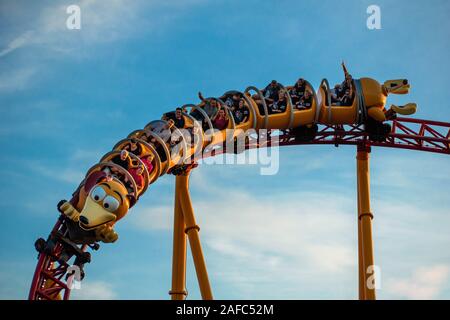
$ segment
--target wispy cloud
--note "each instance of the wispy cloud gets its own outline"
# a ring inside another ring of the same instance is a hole
[[[81,288],[73,290],[72,289],[71,298],[77,300],[110,300],[117,299],[117,295],[112,284],[106,282],[100,281],[90,281],[86,280],[81,283]]]
[[[39,176],[43,176],[61,182],[76,185],[81,182],[84,176],[84,172],[80,170],[76,170],[68,168],[62,169],[44,165],[35,161],[29,163],[29,169]]]
[[[0,57],[2,57],[13,51],[22,47],[26,45],[31,41],[32,41],[32,37],[34,33],[33,31],[29,30],[20,35],[12,40],[4,49],[0,51]]]
[[[356,192],[347,193],[348,183],[340,190],[305,188],[314,184],[313,180],[302,178],[297,182],[298,192],[292,192],[290,188],[273,188],[270,193],[260,193],[259,187],[244,189],[242,184],[230,186],[231,181],[245,181],[252,174],[244,170],[222,170],[217,166],[209,168],[201,168],[192,174],[191,189],[193,202],[205,249],[205,253],[213,284],[224,290],[218,293],[237,298],[269,298],[274,296],[264,292],[276,292],[277,298],[354,298],[357,286]],[[430,204],[399,190],[391,197],[386,197],[386,181],[380,180],[373,188],[374,235],[375,239],[376,262],[382,267],[380,297],[406,297],[395,294],[389,283],[415,265],[420,265],[423,259],[434,265],[444,264],[448,257],[432,253],[445,250],[448,240],[445,227],[450,223],[446,201]],[[135,207],[135,214],[129,218],[136,228],[149,231],[172,230],[173,205],[156,205],[151,207]],[[408,178],[413,168],[424,167],[425,159],[409,160],[407,170],[397,170],[406,167],[399,157],[389,156],[377,170],[384,170],[383,178],[395,173],[398,181],[427,180],[428,170],[414,171],[413,178]],[[289,162],[282,163],[283,170],[294,171],[300,176],[314,169]],[[340,175],[354,177],[354,165],[348,166],[341,165]],[[319,166],[321,170],[340,159],[336,157],[322,160]],[[434,191],[434,197],[443,197],[446,191],[439,189]],[[432,246],[436,251],[420,250],[421,246]],[[308,292],[295,290],[299,287],[308,288]],[[440,292],[431,290],[437,298]],[[432,183],[423,187],[432,189]],[[430,235],[430,230],[434,230],[436,234]],[[391,189],[398,190],[398,184]],[[402,288],[401,282],[395,288]],[[390,169],[389,164],[397,166]],[[441,222],[437,227],[436,220]]]
[[[314,278],[323,286],[328,286],[328,281],[335,283],[343,280],[355,267],[356,262],[354,258],[353,215],[349,215],[347,206],[353,206],[348,200],[335,195],[308,193],[286,194],[282,197],[278,194],[264,199],[245,193],[227,192],[222,204],[215,201],[201,200],[195,202],[198,222],[202,228],[201,234],[206,248],[207,258],[213,278],[221,283],[226,283],[236,296],[242,298],[249,297],[268,298],[261,292],[272,292],[278,288],[287,288],[285,292],[281,292],[279,296],[289,296],[288,292],[295,286],[304,286]],[[134,216],[134,223],[137,228],[150,230],[170,230],[172,219],[170,214],[174,208],[162,206],[140,210]],[[333,202],[323,203],[322,196],[333,198]],[[288,200],[295,198],[295,202]],[[324,279],[324,283],[317,279]]]
[[[158,1],[146,1],[140,0],[131,2],[123,0],[100,1],[96,0],[82,0],[71,3],[80,6],[81,16],[81,30],[69,30],[66,26],[66,19],[70,16],[66,13],[67,5],[56,5],[52,3],[39,9],[33,30],[28,30],[15,37],[0,52],[0,58],[9,54],[20,48],[32,45],[37,45],[49,52],[60,53],[72,53],[78,56],[83,56],[95,46],[102,44],[109,43],[142,35],[151,32],[158,33],[174,22],[177,17],[184,12],[185,8],[193,5],[197,5],[204,2],[199,0],[181,1],[172,1],[166,4]],[[170,14],[161,15],[157,13],[162,8],[170,8]],[[143,15],[144,7],[147,14]]]
[[[416,299],[437,299],[442,290],[447,286],[450,275],[450,267],[447,265],[433,265],[431,266],[415,268],[409,278],[402,278],[389,281],[386,288],[391,294],[399,298]]]
[[[130,36],[130,31],[127,26],[133,21],[137,23],[135,19],[138,12],[138,8],[143,4],[140,1],[128,4],[121,0],[115,0],[106,2],[93,0],[84,0],[77,2],[81,9],[82,30],[70,30],[66,28],[66,20],[68,17],[66,10],[67,6],[52,4],[39,9],[36,20],[34,23],[35,30],[28,30],[16,37],[0,52],[0,57],[5,56],[20,48],[32,45],[37,45],[42,48],[45,48],[47,52],[66,53],[70,53],[81,44],[91,45],[113,41]]]
[[[36,11],[34,21],[29,22],[33,29],[23,31],[17,35],[13,35],[9,42],[0,44],[0,62],[20,49],[33,49],[33,54],[27,54],[25,59],[20,59],[19,64],[13,67],[4,67],[3,75],[0,79],[0,93],[7,93],[28,88],[38,72],[42,75],[48,73],[55,61],[67,58],[74,60],[85,59],[93,56],[97,48],[126,39],[130,39],[145,36],[148,41],[150,34],[157,35],[163,32],[173,25],[179,16],[185,14],[185,9],[191,5],[197,5],[203,2],[198,0],[184,1],[174,1],[167,4],[156,1],[146,1],[140,0],[131,2],[123,0],[100,1],[96,0],[81,0],[74,3],[80,6],[81,12],[81,30],[69,30],[66,26],[67,15],[66,10],[67,6],[51,2],[40,4],[34,8]],[[163,15],[158,12],[164,8],[170,9]],[[46,61],[51,58],[51,62]]]

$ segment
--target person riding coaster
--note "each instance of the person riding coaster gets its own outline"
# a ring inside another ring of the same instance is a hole
[[[375,141],[384,141],[391,127],[384,122],[395,118],[397,114],[410,115],[416,111],[416,104],[410,103],[403,106],[393,105],[386,111],[386,99],[389,94],[405,94],[409,92],[410,86],[406,79],[388,80],[382,84],[371,78],[352,79],[343,64],[346,75],[345,85],[350,85],[354,95],[352,105],[335,107],[326,101],[331,92],[320,87],[317,96],[310,83],[300,78],[296,88],[296,93],[302,102],[297,104],[297,108],[292,108],[289,96],[290,89],[286,89],[274,80],[261,92],[257,89],[257,94],[252,96],[247,88],[244,94],[234,92],[224,96],[228,99],[228,106],[219,99],[211,98],[206,99],[199,93],[202,103],[188,115],[183,108],[176,109],[173,119],[168,117],[167,121],[153,121],[143,130],[136,130],[127,137],[131,140],[116,150],[123,154],[123,158],[113,158],[118,163],[102,162],[92,167],[70,201],[63,200],[58,205],[58,209],[64,218],[64,223],[67,227],[67,232],[57,241],[66,243],[70,252],[74,252],[76,245],[91,245],[100,242],[111,243],[117,241],[118,237],[112,226],[126,215],[130,207],[134,205],[147,182],[138,187],[134,178],[127,169],[135,169],[134,176],[147,175],[154,171],[152,182],[176,166],[176,156],[183,160],[185,147],[174,153],[173,132],[184,126],[182,119],[189,122],[192,127],[192,134],[196,133],[203,136],[202,121],[203,126],[222,109],[221,113],[214,120],[222,128],[226,128],[226,121],[229,120],[230,128],[235,128],[235,116],[243,124],[251,114],[253,121],[248,121],[248,127],[254,129],[267,129],[292,130],[298,137],[309,141],[314,138],[318,124],[330,125],[341,124],[363,124],[369,135],[369,139]],[[277,102],[275,110],[272,114],[265,110],[258,109],[258,102],[266,109],[266,102]],[[246,114],[237,116],[232,112],[241,111],[245,107],[249,108]],[[127,165],[130,157],[136,158],[138,166]],[[151,163],[154,158],[158,168],[152,171]],[[286,98],[288,103],[287,109],[283,103]],[[177,126],[174,121],[180,121]],[[146,152],[142,151],[145,145]],[[131,153],[127,158],[126,153]]]
[[[385,108],[387,96],[390,94],[408,94],[410,89],[410,85],[407,79],[389,80],[385,81],[382,85],[373,79],[364,77],[366,78],[356,79],[361,85],[361,93],[364,99],[363,101],[367,111],[367,115],[374,120],[381,122],[394,119],[396,114],[409,115],[416,113],[417,105],[414,103],[409,103],[403,106],[391,105],[390,109],[386,110]],[[351,96],[353,93],[353,78],[349,73],[343,61],[342,65],[345,75],[345,80],[341,86],[343,92],[345,95],[346,90],[350,90]]]

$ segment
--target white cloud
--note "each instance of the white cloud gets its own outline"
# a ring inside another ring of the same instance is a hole
[[[110,300],[117,299],[117,295],[112,285],[109,283],[101,281],[90,281],[84,280],[86,281],[82,281],[80,289],[75,289],[71,291],[71,298],[77,300]]]
[[[33,51],[33,55],[28,55],[18,67],[11,68],[9,72],[3,71],[4,75],[0,79],[0,92],[12,92],[25,89],[31,84],[38,72],[43,76],[50,68],[46,61],[50,56],[53,64],[55,60],[68,56],[72,59],[83,59],[91,56],[94,51],[102,45],[113,43],[125,39],[133,38],[145,35],[146,39],[149,39],[149,34],[159,34],[172,26],[178,17],[186,13],[185,8],[203,2],[198,0],[184,1],[173,1],[168,4],[157,1],[146,1],[140,0],[131,2],[123,0],[100,1],[96,0],[82,0],[74,3],[81,7],[81,30],[70,30],[66,28],[66,20],[68,16],[65,5],[41,5],[36,8],[35,21],[27,21],[33,26],[33,30],[27,30],[13,37],[9,43],[0,45],[0,59],[5,58],[21,48],[27,48],[40,49]],[[27,10],[33,10],[31,5]],[[162,8],[166,10],[161,13]]]
[[[423,153],[419,154],[416,152],[412,158],[411,151],[397,150],[389,152],[383,149],[383,152],[372,154],[372,181],[374,185],[386,187],[396,191],[401,191],[402,188],[417,189],[425,187],[430,190],[439,188],[440,183],[447,183],[447,180],[450,175],[450,158],[446,155]]]
[[[386,290],[393,295],[400,298],[415,299],[436,299],[448,283],[450,272],[450,267],[447,265],[434,265],[432,266],[416,268],[409,278],[402,278],[394,280],[390,280],[386,286]]]
[[[285,189],[276,187],[266,194],[261,194],[257,177],[251,178],[250,170],[216,166],[197,169],[193,174],[191,181],[191,193],[213,287],[220,289],[216,297],[252,298],[355,298],[357,294],[356,191],[348,193],[348,180],[343,184],[341,189],[311,188],[314,182],[303,178],[297,181],[296,190],[314,190],[293,192],[291,187]],[[378,294],[379,298],[397,297],[388,288],[389,279],[398,279],[414,265],[420,265],[424,260],[433,265],[440,265],[449,261],[449,256],[440,254],[450,244],[446,230],[450,222],[445,189],[433,187],[433,182],[411,186],[410,181],[427,181],[445,182],[447,178],[441,177],[439,181],[430,173],[429,160],[409,158],[407,167],[398,157],[390,156],[381,163],[376,159],[376,174],[384,174],[372,188],[372,207],[374,213],[375,261],[382,269],[382,286]],[[127,219],[137,228],[151,231],[158,230],[172,231],[173,208],[171,200],[169,205],[135,208],[135,213]],[[313,169],[289,162],[281,163],[282,168],[299,176]],[[320,167],[323,175],[330,174],[325,168],[334,168],[337,159],[321,157]],[[341,176],[351,175],[354,180],[354,166],[339,165]],[[255,185],[247,190],[242,190],[241,180],[253,179]],[[393,175],[403,184],[396,184],[389,188],[389,178]],[[429,192],[442,201],[436,202],[425,201],[432,195],[418,196]],[[321,178],[322,183],[327,184],[330,178]],[[439,297],[439,291],[430,290]],[[446,159],[435,159],[438,163]]]
[[[35,29],[29,30],[14,38],[0,53],[0,57],[5,56],[20,48],[31,45],[36,45],[47,48],[47,53],[65,54],[72,54],[78,57],[86,55],[95,46],[145,34],[150,32],[159,33],[173,23],[177,17],[185,12],[185,8],[203,2],[198,0],[182,1],[173,1],[166,3],[155,1],[147,1],[139,0],[131,2],[123,0],[112,0],[108,1],[94,0],[80,0],[73,3],[80,7],[81,15],[81,30],[70,30],[66,28],[66,20],[69,16],[66,12],[67,5],[50,5],[41,9],[37,15],[37,19],[34,23]],[[163,14],[159,14],[160,9],[167,9]],[[149,14],[143,15],[144,10]]]
[[[65,5],[52,5],[45,7],[40,11],[34,24],[35,29],[27,31],[12,40],[0,53],[0,58],[11,53],[15,50],[30,45],[38,45],[47,49],[47,52],[69,53],[81,44],[91,45],[101,43],[114,41],[120,38],[129,36],[130,31],[128,26],[134,21],[136,23],[136,15],[143,2],[135,2],[131,4],[121,0],[106,1],[86,0],[77,2],[81,9],[82,30],[68,30],[66,27],[66,20],[68,16]]]
[[[217,203],[217,199],[195,201],[194,205],[210,271],[215,282],[227,283],[234,292],[233,296],[244,298],[269,298],[274,291],[287,298],[295,285],[304,287],[311,282],[327,287],[328,282],[343,286],[346,274],[350,274],[356,264],[354,253],[354,238],[351,232],[354,228],[354,216],[348,214],[348,205],[353,206],[346,199],[336,195],[309,193],[291,193],[281,196],[277,194],[272,197],[256,198],[247,193],[235,192],[227,192],[222,199],[226,199],[225,203]],[[137,209],[132,221],[137,228],[150,230],[171,230],[173,208],[165,206]],[[323,198],[332,198],[333,202],[323,203]],[[283,287],[287,289],[278,290]]]
[[[7,46],[7,47],[0,51],[0,57],[2,57],[13,51],[26,45],[30,42],[34,33],[34,32],[30,30],[25,32],[11,41]]]
[[[35,161],[28,163],[29,168],[36,173],[43,176],[62,182],[76,185],[80,183],[83,179],[85,174],[83,171],[66,168],[62,169],[54,167],[45,166]]]

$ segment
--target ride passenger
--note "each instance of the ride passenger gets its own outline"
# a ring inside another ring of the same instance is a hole
[[[225,101],[225,103],[228,107],[233,108],[238,108],[239,106],[240,100],[242,99],[242,95],[237,92],[234,92],[232,95],[227,97]]]
[[[245,105],[244,100],[245,99],[240,99],[237,107],[233,107],[232,110],[233,115],[235,122],[235,124],[245,123],[248,119],[249,115],[249,110],[247,106]]]
[[[148,132],[143,132],[139,135],[141,136],[138,136],[139,139],[145,141],[145,142],[149,142],[149,137],[147,133]]]
[[[181,129],[185,127],[185,121],[184,117],[182,113],[183,112],[182,108],[178,107],[179,108],[176,108],[175,112],[169,112],[164,114],[162,118],[162,120],[169,121],[167,120],[172,120],[177,128]]]
[[[281,86],[280,85],[276,80],[272,80],[271,82],[262,92],[267,102],[272,102],[276,101],[279,96],[279,91],[281,90]]]
[[[211,120],[214,115],[216,115],[219,108],[217,99],[205,99],[202,94],[203,93],[199,92],[198,95],[201,101],[202,101],[200,105],[200,106]],[[202,127],[204,131],[208,130],[208,123],[204,116],[200,111],[196,110],[194,110],[191,114],[191,116],[195,118],[197,120],[202,122]]]
[[[157,126],[151,127],[151,131],[158,135],[166,144],[170,144],[172,135],[172,131],[171,130],[174,125],[174,120],[170,119],[166,121],[166,124],[161,124]]]
[[[337,100],[331,105],[342,106],[351,106],[353,101],[354,96],[354,92],[352,82],[352,76],[350,75],[349,74],[343,84],[340,85],[340,89]]]
[[[340,84],[336,84],[333,90],[332,88],[330,91],[331,104],[333,105],[337,105],[338,102],[339,104],[339,97],[341,89],[341,85]]]
[[[310,109],[312,106],[312,93],[309,91],[311,90],[306,90],[304,94],[297,104],[295,105],[295,109],[301,110]]]
[[[141,145],[136,141],[137,140],[131,139],[131,141],[126,144],[122,149],[122,150],[126,150],[136,155],[136,156],[140,156],[142,153],[142,149]]]
[[[128,170],[130,174],[134,180],[136,184],[139,193],[144,187],[145,180],[143,176],[144,171],[144,167],[142,165],[138,165],[138,166],[131,168]]]
[[[176,108],[175,114],[175,118],[173,120],[176,127],[181,129],[185,127],[185,120],[183,114],[182,115],[183,110],[180,108]]]
[[[166,154],[162,145],[152,136],[147,133],[148,132],[143,131],[138,138],[146,142],[154,148],[158,155],[161,161],[161,162],[165,162],[167,159]]]
[[[131,167],[131,159],[127,150],[121,150],[120,154],[114,156],[110,161],[113,163],[118,165],[127,170]]]
[[[154,160],[154,156],[151,152],[150,154],[141,156],[140,159],[147,168],[147,170],[150,174],[151,173],[153,169],[153,166],[152,161]]]
[[[167,159],[165,150],[163,146],[159,143],[158,142],[154,137],[151,137],[149,142],[154,148],[158,154],[160,158],[161,162],[165,162]]]
[[[219,130],[223,130],[227,128],[229,121],[228,115],[226,113],[224,108],[219,108],[219,110],[215,116],[213,116],[212,120],[214,128],[215,128]]]
[[[151,129],[152,131],[153,132],[157,134],[164,142],[167,146],[169,146],[173,144],[172,139],[172,133],[171,129],[174,125],[174,121],[170,118],[165,125],[162,125]],[[167,159],[166,154],[164,150],[164,147],[154,138],[156,137],[151,137],[149,143],[154,147],[160,158],[162,162],[166,161]]]
[[[121,150],[120,154],[114,156],[110,161],[113,163],[118,165],[128,171],[133,167],[132,160],[127,150]],[[106,168],[106,172],[116,176],[119,180],[123,180],[126,183],[130,183],[127,176],[115,168]]]
[[[219,106],[218,108],[218,103],[216,99],[205,99],[202,94],[203,93],[199,92],[198,95],[200,99],[202,102],[202,108],[208,116],[210,118],[211,118],[217,113]]]
[[[340,99],[340,105],[343,106],[351,106],[352,104],[353,97],[352,96],[351,89],[347,89],[345,93]]]
[[[269,105],[276,101],[278,98],[278,94],[281,89],[281,85],[275,80],[272,80],[262,91],[263,97],[267,105]],[[252,97],[256,103],[257,103],[260,114],[264,114],[263,105],[263,103],[261,99],[258,94],[254,94]]]
[[[133,191],[132,184],[124,173],[116,168],[112,167],[106,165],[101,168],[101,170],[108,178],[109,179],[113,179],[114,177],[121,181],[124,185],[129,193],[131,194]]]
[[[346,67],[344,62],[342,62],[343,72],[344,70],[345,79],[340,86],[340,89],[338,93],[338,98],[342,98],[345,94],[347,90],[350,90],[351,95],[352,93],[352,84],[353,80],[352,76],[348,71]]]
[[[286,95],[283,89],[278,92],[278,97],[269,107],[269,112],[270,114],[281,113],[285,112],[287,107],[287,102]]]
[[[303,96],[305,92],[306,88],[306,82],[303,78],[299,78],[301,79],[298,79],[294,86],[289,90],[289,92],[292,102],[294,105],[298,103]]]
[[[341,92],[340,97],[341,99],[345,94],[348,89],[350,92],[351,95],[353,91],[353,87],[352,83],[353,79],[351,75],[347,73],[345,81],[341,84],[340,89],[341,87],[340,94]]]
[[[128,178],[123,172],[116,168],[111,166],[105,166],[101,168],[101,171],[111,178],[114,177],[123,182],[129,193],[132,193],[133,190],[131,182]],[[127,151],[122,149],[121,153],[110,160],[114,164],[118,165],[128,171],[132,167],[131,160]]]

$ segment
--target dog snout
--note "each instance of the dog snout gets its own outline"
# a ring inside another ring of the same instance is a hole
[[[89,222],[88,218],[84,216],[80,216],[79,218],[80,222],[86,225],[90,224],[89,223]]]

